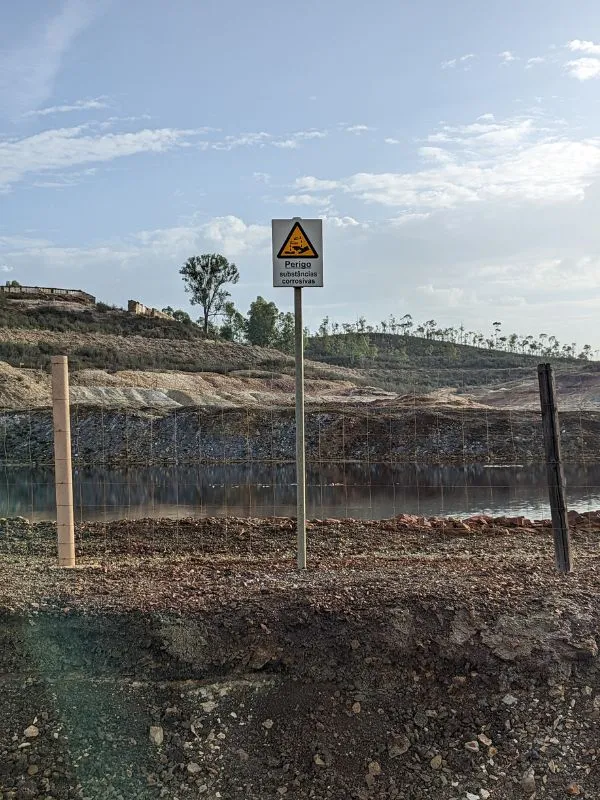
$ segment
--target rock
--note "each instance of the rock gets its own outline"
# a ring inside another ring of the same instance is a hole
[[[236,752],[240,760],[241,761],[245,762],[249,760],[249,756],[247,752],[241,748],[240,748],[236,750]]]
[[[394,738],[393,742],[389,744],[388,749],[388,753],[390,758],[392,759],[404,754],[409,750],[410,746],[410,741],[407,736],[404,735]]]
[[[430,762],[430,765],[433,770],[438,770],[441,768],[443,759],[442,760],[442,755],[438,754],[432,758]]]
[[[192,775],[196,775],[201,772],[202,768],[201,767],[198,763],[194,762],[189,762],[187,765],[187,772]]]
[[[576,796],[581,794],[581,787],[575,782],[571,782],[566,788],[566,794],[572,796]]]
[[[369,774],[373,776],[377,776],[381,774],[382,771],[379,762],[375,761],[369,762],[368,768]]]
[[[466,800],[480,800],[479,795],[474,794],[469,792],[467,792],[466,795]]]
[[[513,706],[518,702],[517,698],[510,694],[506,694],[502,699],[502,703],[503,703],[508,706]]]
[[[492,741],[486,734],[482,733],[477,736],[479,741],[483,744],[488,747],[492,746]]]
[[[362,713],[361,712],[361,706],[360,702],[357,701],[352,705],[352,709],[353,713],[358,714]]]
[[[164,732],[162,726],[150,726],[149,731],[149,738],[152,743],[157,746],[162,745],[164,738]]]
[[[204,712],[209,713],[210,713],[216,709],[218,704],[216,702],[212,701],[207,701],[200,704]]]
[[[533,794],[536,790],[535,772],[533,768],[530,768],[524,772],[521,781],[521,785],[523,789],[527,794]]]
[[[265,729],[269,730],[273,727],[274,723],[272,719],[265,719],[262,724]]]
[[[37,774],[39,772],[39,768],[37,764],[33,764],[28,767],[27,772],[29,776],[33,776]]]
[[[479,743],[475,740],[471,741],[469,741],[465,743],[464,748],[472,752],[478,752],[479,750]]]
[[[326,766],[325,762],[319,754],[315,754],[313,758],[315,765],[323,767]]]
[[[27,738],[35,738],[39,736],[39,731],[38,727],[33,724],[26,728],[24,732],[24,736]]]
[[[490,796],[490,792],[486,789],[482,788],[479,792],[479,797],[480,795],[481,800],[487,800]]]

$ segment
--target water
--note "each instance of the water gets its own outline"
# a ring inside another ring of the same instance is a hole
[[[321,464],[308,467],[308,512],[310,517],[379,519],[401,513],[432,515],[466,516],[477,513],[545,518],[550,515],[547,499],[546,471],[543,465],[533,465],[490,468],[480,465],[460,467],[434,467],[340,464]],[[295,516],[295,468],[291,465],[252,465],[189,466],[124,469],[85,469],[76,471],[74,489],[77,520],[98,520],[225,515],[242,516]],[[49,469],[6,468],[0,471],[0,516],[21,515],[35,521],[55,519],[53,472]],[[588,465],[567,464],[566,469],[569,508],[582,512],[600,508],[600,464]]]

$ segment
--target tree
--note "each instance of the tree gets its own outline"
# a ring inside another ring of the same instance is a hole
[[[293,313],[289,312],[281,312],[278,316],[276,328],[276,335],[273,343],[276,348],[288,354],[293,354],[295,349],[295,321]]]
[[[259,295],[251,305],[248,313],[247,330],[247,337],[249,342],[254,345],[263,346],[268,346],[274,343],[276,336],[276,325],[278,320],[279,312],[274,302],[267,301]]]
[[[247,321],[241,312],[238,311],[232,301],[227,301],[224,305],[222,313],[224,318],[224,322],[220,328],[219,333],[220,337],[228,341],[242,341],[246,333],[247,325]]]
[[[402,330],[404,336],[408,336],[413,326],[413,319],[411,315],[407,313],[402,318],[399,326]]]
[[[168,306],[164,308],[163,307],[162,312],[167,314],[177,321],[186,324],[192,324],[192,320],[189,314],[183,310],[179,309],[174,309],[170,306]]]
[[[184,280],[186,291],[190,293],[192,305],[200,305],[203,313],[201,318],[204,332],[208,334],[209,319],[222,314],[227,300],[230,296],[229,292],[222,287],[229,283],[237,284],[239,280],[239,273],[235,264],[231,263],[223,256],[219,254],[205,254],[190,257],[179,271]]]
[[[495,344],[497,345],[502,323],[498,321],[493,321],[492,325],[494,329],[494,334]]]
[[[18,281],[13,279],[14,280],[7,280],[5,284],[7,288],[8,287],[20,287],[21,285]]]

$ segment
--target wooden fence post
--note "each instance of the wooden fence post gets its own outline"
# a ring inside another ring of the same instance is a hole
[[[547,363],[538,365],[538,375],[548,482],[557,569],[563,574],[569,573],[572,568],[570,549],[570,541],[565,492],[565,483],[561,457],[560,432],[556,399],[555,382],[551,364]]]
[[[72,474],[70,416],[68,361],[67,356],[51,356],[52,372],[52,392],[54,435],[56,507],[57,521],[58,567],[75,567],[74,520]]]

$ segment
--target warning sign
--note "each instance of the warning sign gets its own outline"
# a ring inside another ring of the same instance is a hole
[[[289,233],[278,253],[277,258],[308,258],[315,259],[320,257],[308,237],[302,226],[299,222],[295,222],[294,226]]]
[[[272,219],[273,286],[278,287],[323,287],[323,240],[321,219],[304,219],[297,217],[293,219]]]

